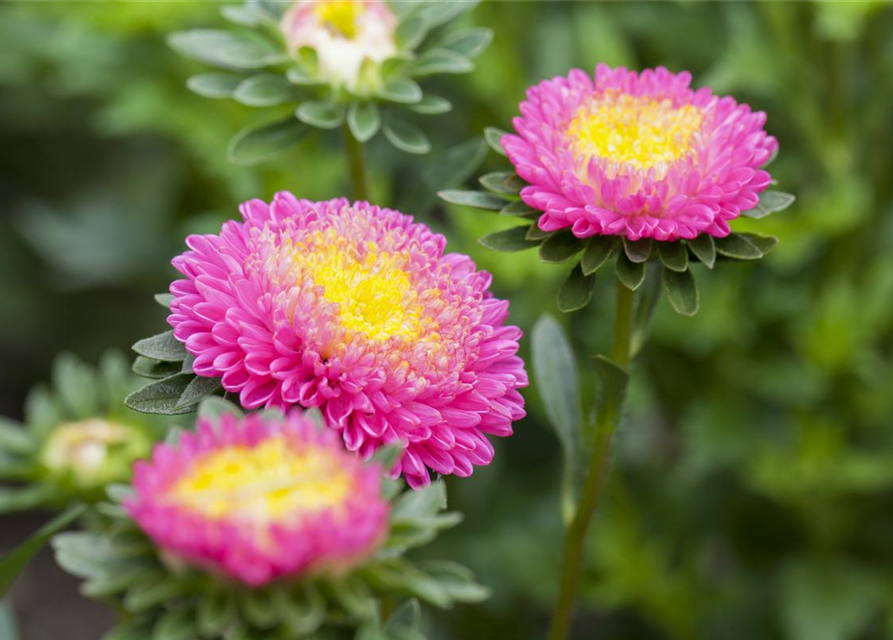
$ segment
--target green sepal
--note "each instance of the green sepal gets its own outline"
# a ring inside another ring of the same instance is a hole
[[[711,235],[704,233],[691,240],[686,241],[687,245],[698,260],[710,269],[713,269],[716,259],[716,249],[713,237]]]
[[[517,177],[514,172],[491,172],[480,177],[479,181],[482,186],[493,192],[500,194],[515,196],[519,194],[521,187],[517,185],[516,181],[509,182],[510,179]]]
[[[423,93],[421,87],[414,81],[408,78],[398,77],[385,82],[383,86],[376,92],[377,97],[383,100],[400,104],[411,105],[420,103],[423,98]]]
[[[527,229],[525,236],[526,240],[542,242],[556,232],[550,231],[545,231],[540,228],[536,222],[533,223]]]
[[[662,284],[672,308],[681,315],[692,316],[697,313],[699,306],[699,292],[693,274],[689,271],[679,272],[664,268],[662,272]]]
[[[244,617],[252,626],[262,629],[270,629],[277,625],[279,621],[279,611],[272,599],[272,592],[268,589],[252,589],[242,599],[242,613]]]
[[[543,241],[530,241],[526,236],[529,226],[517,226],[511,228],[491,233],[480,238],[478,242],[484,246],[495,251],[502,252],[514,252],[526,250],[537,246]]]
[[[556,297],[558,309],[563,312],[567,313],[579,310],[588,305],[592,297],[595,283],[595,275],[584,276],[579,262],[571,271],[564,283],[560,287]]]
[[[183,56],[214,66],[229,69],[258,69],[277,61],[281,55],[268,40],[221,30],[195,29],[188,31],[173,33],[168,38],[169,45]]]
[[[427,137],[421,129],[405,121],[393,118],[386,118],[384,124],[384,135],[393,146],[405,152],[415,154],[424,154],[430,152],[430,143]]]
[[[449,112],[452,108],[452,103],[445,98],[431,94],[424,94],[421,100],[413,104],[409,104],[407,108],[416,113],[427,115],[436,115]]]
[[[542,262],[557,264],[566,263],[584,248],[584,244],[568,230],[563,230],[550,234],[539,247],[539,257]]]
[[[344,106],[328,102],[316,101],[307,101],[299,105],[295,111],[295,115],[297,119],[306,124],[315,127],[325,129],[333,129],[338,127],[344,122],[345,114]]]
[[[153,629],[153,640],[194,640],[196,633],[196,625],[193,613],[190,609],[174,609],[166,611],[160,615]]]
[[[178,580],[164,571],[159,569],[145,573],[127,589],[123,604],[128,611],[139,613],[166,602],[182,594],[182,586]]]
[[[616,262],[616,274],[619,281],[629,290],[634,291],[639,288],[645,279],[646,271],[644,262],[634,262],[630,261],[626,253],[622,251],[618,256]]]
[[[436,46],[440,49],[444,49],[453,51],[469,59],[473,59],[482,53],[489,45],[492,41],[494,34],[493,30],[485,27],[473,27],[471,28],[452,31],[446,34],[442,39],[438,41]]]
[[[796,199],[794,195],[788,193],[777,191],[766,191],[761,194],[757,206],[750,210],[741,212],[741,215],[751,218],[758,219],[765,217],[773,213],[784,210],[791,206]]]
[[[538,217],[542,214],[542,211],[531,207],[522,201],[518,200],[507,204],[500,210],[500,214],[510,216],[527,217],[535,215]]]
[[[751,233],[743,233],[739,234],[756,247],[765,256],[775,248],[778,243],[778,239],[773,236],[768,236]]]
[[[59,497],[56,490],[51,486],[44,484],[33,484],[14,488],[0,487],[0,514],[12,513],[30,510],[52,502]]]
[[[238,618],[238,606],[236,597],[234,592],[230,590],[220,590],[204,594],[198,601],[196,608],[196,623],[197,629],[202,638],[216,639]]]
[[[247,78],[240,83],[231,95],[238,102],[247,106],[262,107],[273,106],[293,101],[295,97],[293,85],[280,74],[262,73]]]
[[[180,373],[152,383],[128,395],[124,401],[125,405],[134,410],[144,413],[171,415],[178,415],[194,411],[194,406],[180,407],[180,398],[196,376],[192,374],[186,374]]]
[[[272,592],[272,599],[282,621],[287,629],[299,637],[314,632],[323,624],[327,610],[326,602],[314,584],[310,583],[291,587],[287,585],[274,586]]]
[[[444,190],[437,193],[441,199],[451,204],[493,211],[499,211],[505,206],[507,202],[504,198],[483,192],[477,191],[453,190]]]
[[[458,74],[471,72],[474,68],[474,64],[466,57],[455,51],[447,49],[430,49],[418,57],[410,69],[410,74],[414,77],[424,77],[436,74]]]
[[[723,238],[718,238],[714,239],[716,250],[719,255],[737,260],[755,260],[763,257],[763,252],[743,234],[733,233]]]
[[[624,236],[622,240],[625,254],[630,261],[634,263],[643,263],[648,260],[652,252],[653,244],[650,238],[644,238],[634,241],[630,240]]]
[[[215,99],[225,99],[232,98],[237,88],[244,80],[244,76],[227,73],[217,72],[199,74],[192,76],[187,80],[186,85],[189,90],[203,97]]]
[[[14,454],[27,456],[33,454],[37,446],[37,442],[30,432],[21,425],[13,421],[0,416],[0,452],[6,452]]]
[[[679,240],[674,242],[656,242],[658,256],[661,262],[667,269],[678,272],[682,272],[687,271],[689,264],[687,247]]]
[[[398,49],[402,51],[414,51],[424,39],[428,31],[428,24],[424,19],[418,16],[415,16],[401,22],[397,27],[394,34],[394,39]]]
[[[236,165],[249,166],[262,162],[290,148],[299,142],[310,130],[309,126],[293,117],[289,117],[282,120],[258,125],[251,125],[243,129],[230,140],[227,150],[227,158]]]
[[[192,408],[205,398],[213,394],[222,389],[220,379],[201,376],[195,376],[189,383],[179,398],[174,408],[175,412],[188,407]]]
[[[132,371],[136,374],[146,378],[159,379],[168,377],[180,372],[182,368],[182,363],[174,361],[161,361],[141,356],[137,356],[132,365]]]
[[[478,583],[473,572],[463,565],[450,561],[431,560],[419,562],[417,566],[439,583],[453,601],[467,603],[479,603],[489,598],[492,594],[490,589]]]
[[[356,140],[362,143],[366,142],[373,138],[380,128],[381,120],[377,105],[373,102],[353,102],[349,107],[347,115],[347,122],[351,133]]]
[[[591,275],[597,272],[611,256],[614,252],[616,244],[616,239],[612,236],[592,236],[586,243],[581,260],[581,267],[584,275]]]
[[[161,293],[153,295],[153,297],[156,302],[163,307],[169,309],[174,299],[173,295],[169,293]]]

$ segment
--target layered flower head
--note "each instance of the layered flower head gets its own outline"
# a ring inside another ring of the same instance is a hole
[[[312,572],[340,573],[374,552],[387,535],[389,506],[381,494],[381,468],[377,465],[366,465],[344,450],[333,432],[320,429],[296,411],[281,419],[266,419],[254,414],[240,419],[224,413],[216,424],[200,419],[195,433],[184,433],[177,444],[157,444],[150,460],[136,463],[134,477],[135,496],[123,503],[130,514],[151,539],[171,555],[213,571],[219,571],[255,587],[279,578],[292,577]]]
[[[708,88],[691,90],[689,72],[673,74],[663,68],[638,72],[598,65],[594,79],[578,69],[530,88],[514,123],[517,134],[504,136],[501,143],[520,177],[529,183],[520,193],[525,203],[544,212],[538,226],[546,232],[570,227],[575,236],[612,235],[668,241],[694,238],[703,232],[720,238],[730,234],[729,221],[758,204],[758,195],[770,184],[770,173],[760,169],[777,149],[776,139],[764,132],[765,112],[755,112],[731,98],[714,96]]]
[[[397,211],[339,199],[312,203],[281,192],[270,205],[256,199],[241,206],[244,222],[227,222],[219,235],[191,236],[186,241],[191,249],[172,262],[187,278],[173,283],[170,322],[176,336],[196,358],[192,368],[200,376],[220,377],[225,390],[238,394],[243,407],[320,407],[329,427],[340,432],[347,448],[367,458],[382,444],[402,442],[406,447],[394,470],[415,487],[430,483],[429,468],[442,474],[471,475],[473,466],[490,463],[494,451],[485,434],[504,436],[512,434],[512,422],[524,416],[523,400],[517,389],[528,384],[522,361],[516,354],[521,331],[505,324],[509,304],[489,294],[490,275],[476,270],[470,257],[444,253],[445,238]]]
[[[358,84],[364,59],[378,65],[398,52],[394,35],[398,22],[397,18],[385,2],[378,0],[298,0],[283,16],[281,26],[289,48],[293,52],[303,47],[309,47],[316,51],[320,76],[327,79],[335,86],[344,86],[349,90],[355,90]]]

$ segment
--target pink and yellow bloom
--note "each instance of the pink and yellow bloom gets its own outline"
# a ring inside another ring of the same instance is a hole
[[[322,430],[295,411],[282,420],[222,415],[216,424],[200,419],[196,431],[184,433],[176,444],[158,444],[149,460],[136,463],[134,477],[135,496],[123,504],[136,522],[169,556],[228,576],[255,587],[273,580],[320,572],[340,573],[372,554],[387,536],[389,507],[381,494],[382,471],[378,465],[366,465],[344,450],[333,431]]]
[[[219,235],[191,235],[186,241],[191,249],[172,262],[186,278],[173,283],[170,322],[175,336],[195,358],[193,368],[199,376],[220,377],[225,390],[238,394],[243,407],[320,407],[329,427],[340,432],[346,447],[367,459],[382,444],[401,442],[406,446],[394,470],[415,487],[430,483],[429,469],[442,474],[471,475],[473,466],[490,464],[494,451],[486,435],[509,436],[513,421],[525,416],[519,388],[528,384],[522,360],[516,354],[522,331],[506,324],[508,302],[493,297],[488,290],[492,278],[462,254],[444,254],[446,239],[397,211],[342,199],[314,203],[280,192],[270,204],[255,199],[241,206],[244,222],[228,221]]]
[[[364,59],[377,65],[398,53],[394,35],[399,20],[386,3],[379,0],[298,0],[284,15],[281,25],[289,50],[293,52],[302,47],[308,47],[316,51],[319,75],[336,86],[343,86],[352,91],[357,89]]]
[[[537,224],[546,232],[570,227],[575,236],[618,235],[634,240],[650,238],[661,241],[691,239],[703,233],[722,238],[730,233],[729,221],[757,205],[759,195],[770,183],[770,174],[761,169],[776,149],[777,141],[763,130],[767,116],[727,97],[714,96],[709,88],[691,89],[689,72],[674,74],[663,68],[638,72],[598,65],[594,79],[581,70],[574,70],[566,77],[557,77],[530,88],[513,125],[517,133],[504,136],[501,142],[518,175],[529,184],[520,193],[525,203],[544,212]]]

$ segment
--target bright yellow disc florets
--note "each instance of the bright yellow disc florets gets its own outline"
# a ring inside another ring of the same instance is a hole
[[[269,438],[253,447],[232,445],[202,455],[170,490],[169,497],[175,503],[212,518],[248,518],[255,522],[274,520],[286,515],[298,512],[312,513],[342,504],[350,490],[350,479],[332,453],[319,448],[302,451],[295,450],[284,436]]]
[[[356,37],[358,31],[357,20],[366,10],[365,4],[356,0],[324,0],[317,3],[315,9],[318,19],[325,24],[330,25],[342,34],[345,38],[352,39]]]
[[[606,91],[578,110],[568,129],[568,135],[577,154],[587,159],[595,156],[630,165],[637,169],[661,168],[685,155],[691,148],[694,136],[701,126],[703,117],[701,108],[689,105],[676,108],[669,99],[660,99],[650,96],[633,96],[612,91]]]

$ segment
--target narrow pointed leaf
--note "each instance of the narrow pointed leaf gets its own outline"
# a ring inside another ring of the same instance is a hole
[[[132,347],[133,351],[145,357],[167,362],[182,362],[188,354],[183,343],[175,338],[172,330],[154,336],[137,341]]]
[[[496,193],[515,196],[519,193],[520,189],[508,184],[508,179],[515,175],[513,172],[492,172],[480,177],[479,182],[487,189]]]
[[[578,263],[571,271],[567,279],[560,288],[557,294],[557,306],[561,311],[566,313],[576,311],[585,307],[590,302],[593,292],[595,280],[595,275],[587,276],[583,275],[581,267]]]
[[[588,240],[581,261],[581,265],[584,275],[590,275],[596,273],[610,257],[614,253],[614,249],[616,242],[615,238],[611,236],[594,236]]]
[[[195,376],[186,387],[178,400],[174,410],[179,411],[186,408],[191,408],[207,397],[212,395],[222,388],[220,379],[201,376]]]
[[[697,313],[699,306],[699,292],[694,277],[690,271],[680,272],[664,269],[662,275],[662,283],[668,299],[674,310],[681,315],[692,316]]]
[[[250,126],[237,133],[230,141],[227,151],[228,159],[233,163],[244,166],[253,165],[266,160],[290,148],[299,142],[310,130],[309,126],[291,117],[286,119],[271,123]]]
[[[538,216],[543,212],[534,208],[519,200],[508,204],[499,212],[503,215],[514,216],[529,216],[535,214]]]
[[[181,373],[152,383],[128,395],[124,401],[125,405],[139,412],[168,415],[175,415],[192,412],[195,407],[178,408],[180,398],[186,390],[189,385],[196,376],[192,374]]]
[[[742,212],[742,216],[758,219],[768,216],[772,213],[781,211],[788,208],[795,200],[795,196],[784,192],[776,191],[766,191],[760,195],[759,202],[756,207],[750,210]]]
[[[531,241],[526,238],[526,234],[528,230],[528,226],[518,226],[489,234],[479,239],[479,243],[490,249],[501,252],[514,252],[521,251],[535,247],[539,245],[541,241]]]
[[[448,34],[437,44],[438,48],[447,49],[462,55],[470,59],[474,58],[482,53],[491,42],[494,34],[493,30],[485,27],[476,27],[467,29],[454,31]]]
[[[423,77],[436,74],[453,74],[468,73],[474,69],[474,64],[466,57],[454,51],[446,49],[431,49],[420,55],[411,68],[411,74],[415,77]]]
[[[716,250],[713,237],[708,234],[704,233],[691,240],[687,240],[686,242],[694,255],[706,266],[711,269],[714,267],[716,256]]]
[[[674,242],[657,242],[656,244],[660,261],[668,269],[679,272],[687,271],[689,263],[687,247],[680,241]]]
[[[445,190],[438,192],[438,196],[443,200],[452,204],[493,211],[500,211],[506,204],[506,199],[480,191]]]
[[[39,551],[45,546],[52,536],[68,527],[87,510],[84,505],[76,505],[71,507],[51,520],[24,542],[4,555],[0,562],[0,598],[3,597],[15,579]]]
[[[564,230],[552,234],[540,245],[539,252],[540,261],[548,263],[565,263],[582,250],[584,246],[582,241],[574,236],[569,230]]]
[[[625,252],[619,255],[616,262],[616,274],[619,281],[628,289],[634,291],[640,287],[645,278],[646,271],[644,262],[633,262],[629,260]]]

